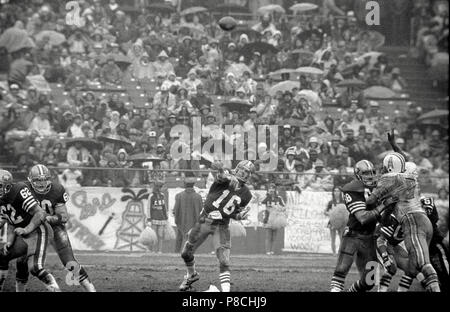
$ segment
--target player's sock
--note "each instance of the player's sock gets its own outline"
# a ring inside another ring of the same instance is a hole
[[[359,292],[363,290],[361,286],[359,279],[358,281],[354,282],[349,289],[348,292]]]
[[[41,270],[41,271],[37,276],[40,281],[44,283],[48,291],[53,292],[59,292],[61,291],[53,275],[44,270]]]
[[[220,272],[219,276],[221,284],[222,292],[230,292],[230,271],[225,271],[221,273]]]
[[[345,277],[336,274],[334,275],[333,276],[331,282],[331,287],[330,291],[333,292],[341,292],[344,290],[345,278]]]
[[[16,280],[16,285],[15,283],[16,291],[17,292],[24,292],[26,291],[26,287],[27,281]]]
[[[386,272],[385,272],[381,278],[380,282],[380,286],[378,291],[381,292],[387,292],[393,276],[390,273]]]
[[[8,274],[8,270],[0,270],[0,291],[4,290],[3,289],[4,283],[6,279]]]
[[[190,276],[194,275],[196,273],[195,264],[193,261],[192,264],[186,264],[187,270],[187,275]]]
[[[425,265],[424,265],[421,271],[424,277],[422,284],[428,292],[440,292],[440,288],[437,274],[435,270],[431,264],[427,264]]]
[[[83,267],[81,267],[80,270],[80,274],[79,281],[81,286],[88,292],[96,292],[96,290],[92,282],[90,281],[86,271],[85,271]]]
[[[413,278],[408,276],[405,273],[401,278],[400,282],[399,283],[398,292],[407,292],[409,289],[413,281]]]

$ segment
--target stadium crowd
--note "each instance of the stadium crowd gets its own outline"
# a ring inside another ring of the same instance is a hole
[[[256,173],[251,184],[258,189],[272,182],[300,190],[332,190],[334,186],[345,182],[345,176],[358,160],[367,159],[379,164],[379,155],[390,149],[384,134],[395,124],[398,145],[411,155],[420,168],[422,185],[448,192],[448,146],[443,128],[421,125],[416,121],[423,111],[412,100],[405,111],[393,116],[382,115],[378,101],[366,98],[365,88],[373,87],[399,94],[408,88],[399,68],[393,67],[386,55],[377,51],[383,44],[383,36],[376,32],[365,29],[352,8],[324,10],[327,6],[289,16],[276,9],[259,12],[258,23],[248,26],[244,22],[228,33],[219,27],[218,18],[205,10],[185,8],[181,13],[169,2],[152,4],[135,11],[123,10],[119,1],[79,0],[82,27],[67,25],[65,3],[58,1],[14,1],[1,5],[0,24],[0,66],[4,73],[0,86],[0,155],[5,155],[4,162],[16,166],[16,172],[26,174],[31,166],[38,163],[61,168],[60,173],[66,185],[140,185],[150,179],[202,174],[186,172],[117,170],[79,170],[75,168],[141,168],[145,165],[152,169],[206,169],[221,156],[212,152],[198,160],[175,159],[170,152],[171,143],[184,138],[170,129],[179,123],[192,129],[194,117],[200,117],[204,131],[203,143],[218,132],[221,139],[224,124],[244,130],[267,124],[279,126],[278,152],[267,142],[258,143],[258,151],[246,150],[246,154],[278,153],[277,174]],[[431,68],[438,66],[445,56],[448,33],[448,5],[422,1],[415,4],[416,54]],[[134,90],[144,84],[154,84],[154,91],[146,95],[144,107],[139,107],[122,94],[130,84]],[[54,94],[27,78],[40,76],[53,87],[64,89],[64,99],[61,103]],[[324,107],[326,103],[333,103],[338,113],[329,113]],[[234,104],[222,108],[217,99]],[[260,159],[254,163],[261,169],[266,164]],[[436,76],[436,83],[444,82],[443,74]],[[96,91],[98,86],[115,92]],[[132,157],[143,153],[149,157]]]

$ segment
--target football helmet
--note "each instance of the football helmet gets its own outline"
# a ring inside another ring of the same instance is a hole
[[[251,161],[247,160],[242,160],[244,161],[239,162],[237,166],[235,168],[233,172],[233,173],[238,180],[244,183],[246,183],[251,176],[255,171],[255,167],[254,165]]]
[[[357,179],[361,181],[366,187],[375,187],[376,185],[376,171],[374,166],[370,161],[366,160],[362,160],[358,162],[357,162],[354,168],[354,173]]]
[[[12,174],[9,171],[3,170],[0,169],[0,199],[4,197],[11,189],[13,180]]]
[[[52,178],[51,174],[49,170],[46,166],[39,164],[32,167],[29,173],[28,180],[30,182],[33,189],[36,193],[41,194],[45,194],[49,192],[51,188],[52,184],[51,178],[52,180]]]
[[[405,159],[401,154],[394,152],[392,152],[385,156],[383,160],[383,174],[386,173],[400,173],[405,172],[405,163],[406,163]]]

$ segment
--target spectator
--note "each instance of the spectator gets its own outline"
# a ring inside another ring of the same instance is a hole
[[[83,167],[89,164],[90,160],[90,154],[88,150],[84,147],[82,145],[80,142],[76,142],[75,144],[70,147],[69,148],[67,152],[67,163],[71,166],[79,167]]]
[[[333,254],[335,255],[337,250],[339,250],[340,244],[336,250],[336,238],[338,235],[340,243],[346,224],[346,220],[342,217],[346,215],[348,216],[345,205],[343,201],[343,196],[339,188],[335,186],[332,191],[332,200],[329,202],[325,211],[325,215],[331,217],[327,225],[330,231],[331,242],[331,246]]]
[[[40,136],[49,136],[53,134],[53,131],[51,127],[50,123],[48,119],[48,114],[46,109],[44,108],[40,108],[36,117],[34,117],[28,129],[30,131],[37,131]]]
[[[153,188],[152,193],[149,197],[149,206],[150,216],[147,220],[151,225],[155,232],[157,236],[158,241],[157,246],[157,253],[160,254],[162,253],[163,241],[166,239],[165,234],[165,229],[168,223],[167,207],[166,203],[165,196],[161,189],[164,185],[159,181],[155,181]]]
[[[269,184],[266,196],[261,202],[262,205],[265,205],[265,216],[263,220],[263,226],[265,227],[266,231],[265,247],[267,255],[274,255],[274,243],[276,239],[279,230],[283,224],[278,224],[282,222],[279,221],[280,217],[284,219],[285,222],[287,218],[285,214],[286,209],[284,201],[281,196],[277,193],[277,189],[275,183]]]
[[[175,223],[177,227],[177,233],[175,247],[175,253],[180,253],[183,242],[186,238],[187,232],[194,226],[197,221],[201,211],[202,207],[202,197],[195,191],[193,187],[195,183],[195,178],[185,178],[185,190],[182,192],[175,195],[175,201],[173,213],[174,213]]]
[[[333,186],[332,176],[329,173],[324,167],[324,164],[322,160],[318,159],[314,164],[313,168],[306,171],[305,183],[302,187],[302,190],[311,191],[331,191]]]
[[[210,109],[213,104],[213,102],[211,98],[204,93],[204,88],[203,84],[198,84],[196,88],[196,94],[192,97],[190,101],[194,108],[198,110],[199,110],[205,106],[206,106]]]

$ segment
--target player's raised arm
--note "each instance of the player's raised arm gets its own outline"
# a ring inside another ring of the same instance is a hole
[[[398,153],[402,155],[407,162],[408,160],[408,158],[405,153],[397,144],[395,141],[395,132],[394,134],[395,129],[391,129],[391,130],[392,131],[387,133],[388,141],[394,151],[394,152]]]

